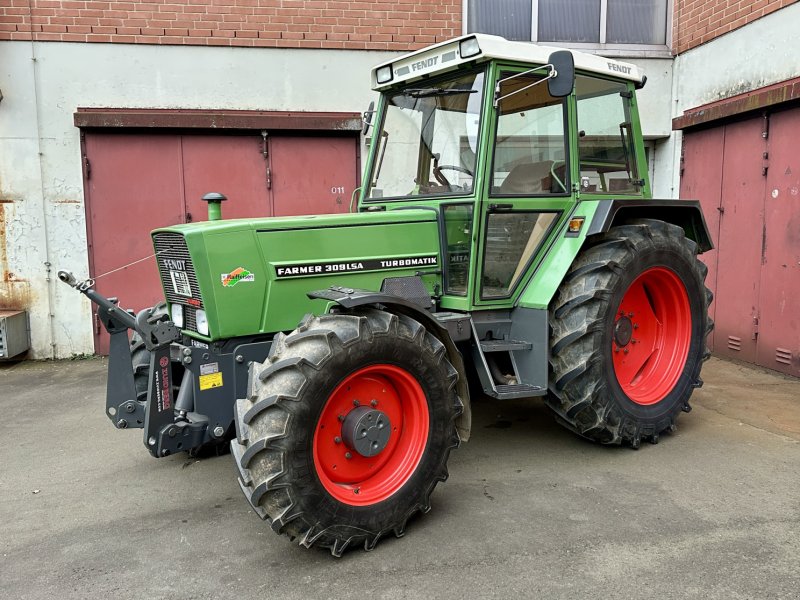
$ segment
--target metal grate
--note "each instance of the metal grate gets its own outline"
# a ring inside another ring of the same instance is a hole
[[[190,288],[192,298],[200,302],[200,307],[203,307],[195,272],[185,240],[181,234],[168,232],[155,233],[153,237],[160,277],[167,301],[173,303],[186,304],[190,297],[177,293],[171,274],[171,269],[166,265],[165,260],[183,261]]]
[[[197,308],[203,308],[202,298],[199,289],[193,264],[184,238],[181,234],[169,232],[161,232],[153,235],[154,244],[160,276],[166,300],[173,304],[180,304],[184,306],[184,329],[197,332],[196,315]],[[183,271],[189,285],[190,297],[182,294],[177,293],[169,265],[167,261],[182,261]],[[192,304],[188,304],[191,298]]]
[[[193,331],[197,331],[196,310],[190,307],[184,307],[184,328]]]

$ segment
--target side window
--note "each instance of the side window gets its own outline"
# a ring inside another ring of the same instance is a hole
[[[490,213],[488,217],[481,287],[481,297],[485,299],[508,297],[516,285],[525,273],[526,267],[541,245],[556,220],[558,213],[552,212],[504,212],[502,213]]]
[[[627,84],[579,75],[576,79],[577,115],[579,134],[580,185],[583,192],[592,193],[640,194],[640,177],[638,173],[630,114],[630,103]]]
[[[443,206],[445,249],[445,293],[457,295],[466,295],[470,260],[473,216],[473,204],[454,204]]]
[[[565,193],[567,189],[566,175],[564,123],[565,100],[549,96],[546,84],[541,83],[542,76],[531,74],[515,74],[511,72],[502,72],[499,81],[499,96],[497,128],[494,148],[491,193],[495,196],[536,196]]]

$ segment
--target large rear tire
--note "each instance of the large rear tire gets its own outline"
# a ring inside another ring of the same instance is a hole
[[[694,389],[702,384],[699,375],[703,361],[709,357],[705,339],[714,326],[707,313],[712,294],[704,285],[707,269],[697,258],[697,245],[685,236],[682,228],[662,221],[647,219],[616,227],[594,240],[576,259],[566,276],[551,307],[551,381],[547,404],[555,412],[560,423],[584,437],[605,444],[629,444],[637,449],[642,439],[656,443],[663,431],[673,431],[678,414],[690,411],[689,399]]]
[[[307,317],[291,335],[277,334],[266,362],[251,367],[247,399],[237,401],[235,416],[238,439],[230,444],[240,472],[240,485],[256,513],[271,524],[273,530],[309,547],[316,544],[339,557],[348,546],[362,545],[369,551],[386,534],[403,535],[408,519],[417,512],[428,512],[433,488],[448,477],[446,464],[450,451],[459,444],[454,421],[464,408],[456,392],[457,372],[447,359],[444,345],[416,320],[372,308],[356,312]]]

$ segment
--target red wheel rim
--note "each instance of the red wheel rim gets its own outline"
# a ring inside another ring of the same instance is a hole
[[[688,294],[684,285],[676,273],[664,267],[654,267],[645,271],[636,278],[625,293],[616,315],[612,341],[612,353],[615,375],[623,391],[634,402],[641,405],[652,405],[664,399],[676,385],[686,364],[691,338],[692,319]]]
[[[337,386],[326,402],[316,427],[313,442],[313,458],[317,473],[325,489],[335,498],[344,503],[357,506],[370,505],[387,499],[405,484],[419,465],[427,442],[429,427],[429,417],[426,397],[416,378],[403,369],[392,365],[380,364],[362,368],[351,374]],[[389,419],[390,436],[384,448],[376,456],[366,457],[349,447],[343,438],[343,423],[349,413],[360,406],[370,406],[380,411]]]

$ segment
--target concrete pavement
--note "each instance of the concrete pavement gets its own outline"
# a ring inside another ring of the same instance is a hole
[[[353,551],[336,561],[325,551],[307,551],[278,536],[252,514],[237,485],[231,456],[197,460],[181,455],[155,460],[143,448],[141,430],[116,431],[103,413],[106,363],[103,359],[0,365],[0,411],[5,439],[0,449],[0,598],[187,598],[617,598],[800,598],[800,382],[770,372],[712,359],[704,368],[705,387],[694,394],[692,414],[680,416],[677,433],[638,450],[593,446],[557,426],[540,402],[475,402],[473,439],[451,455],[449,481],[436,488],[432,512],[411,522],[403,539],[384,539],[374,552]]]

